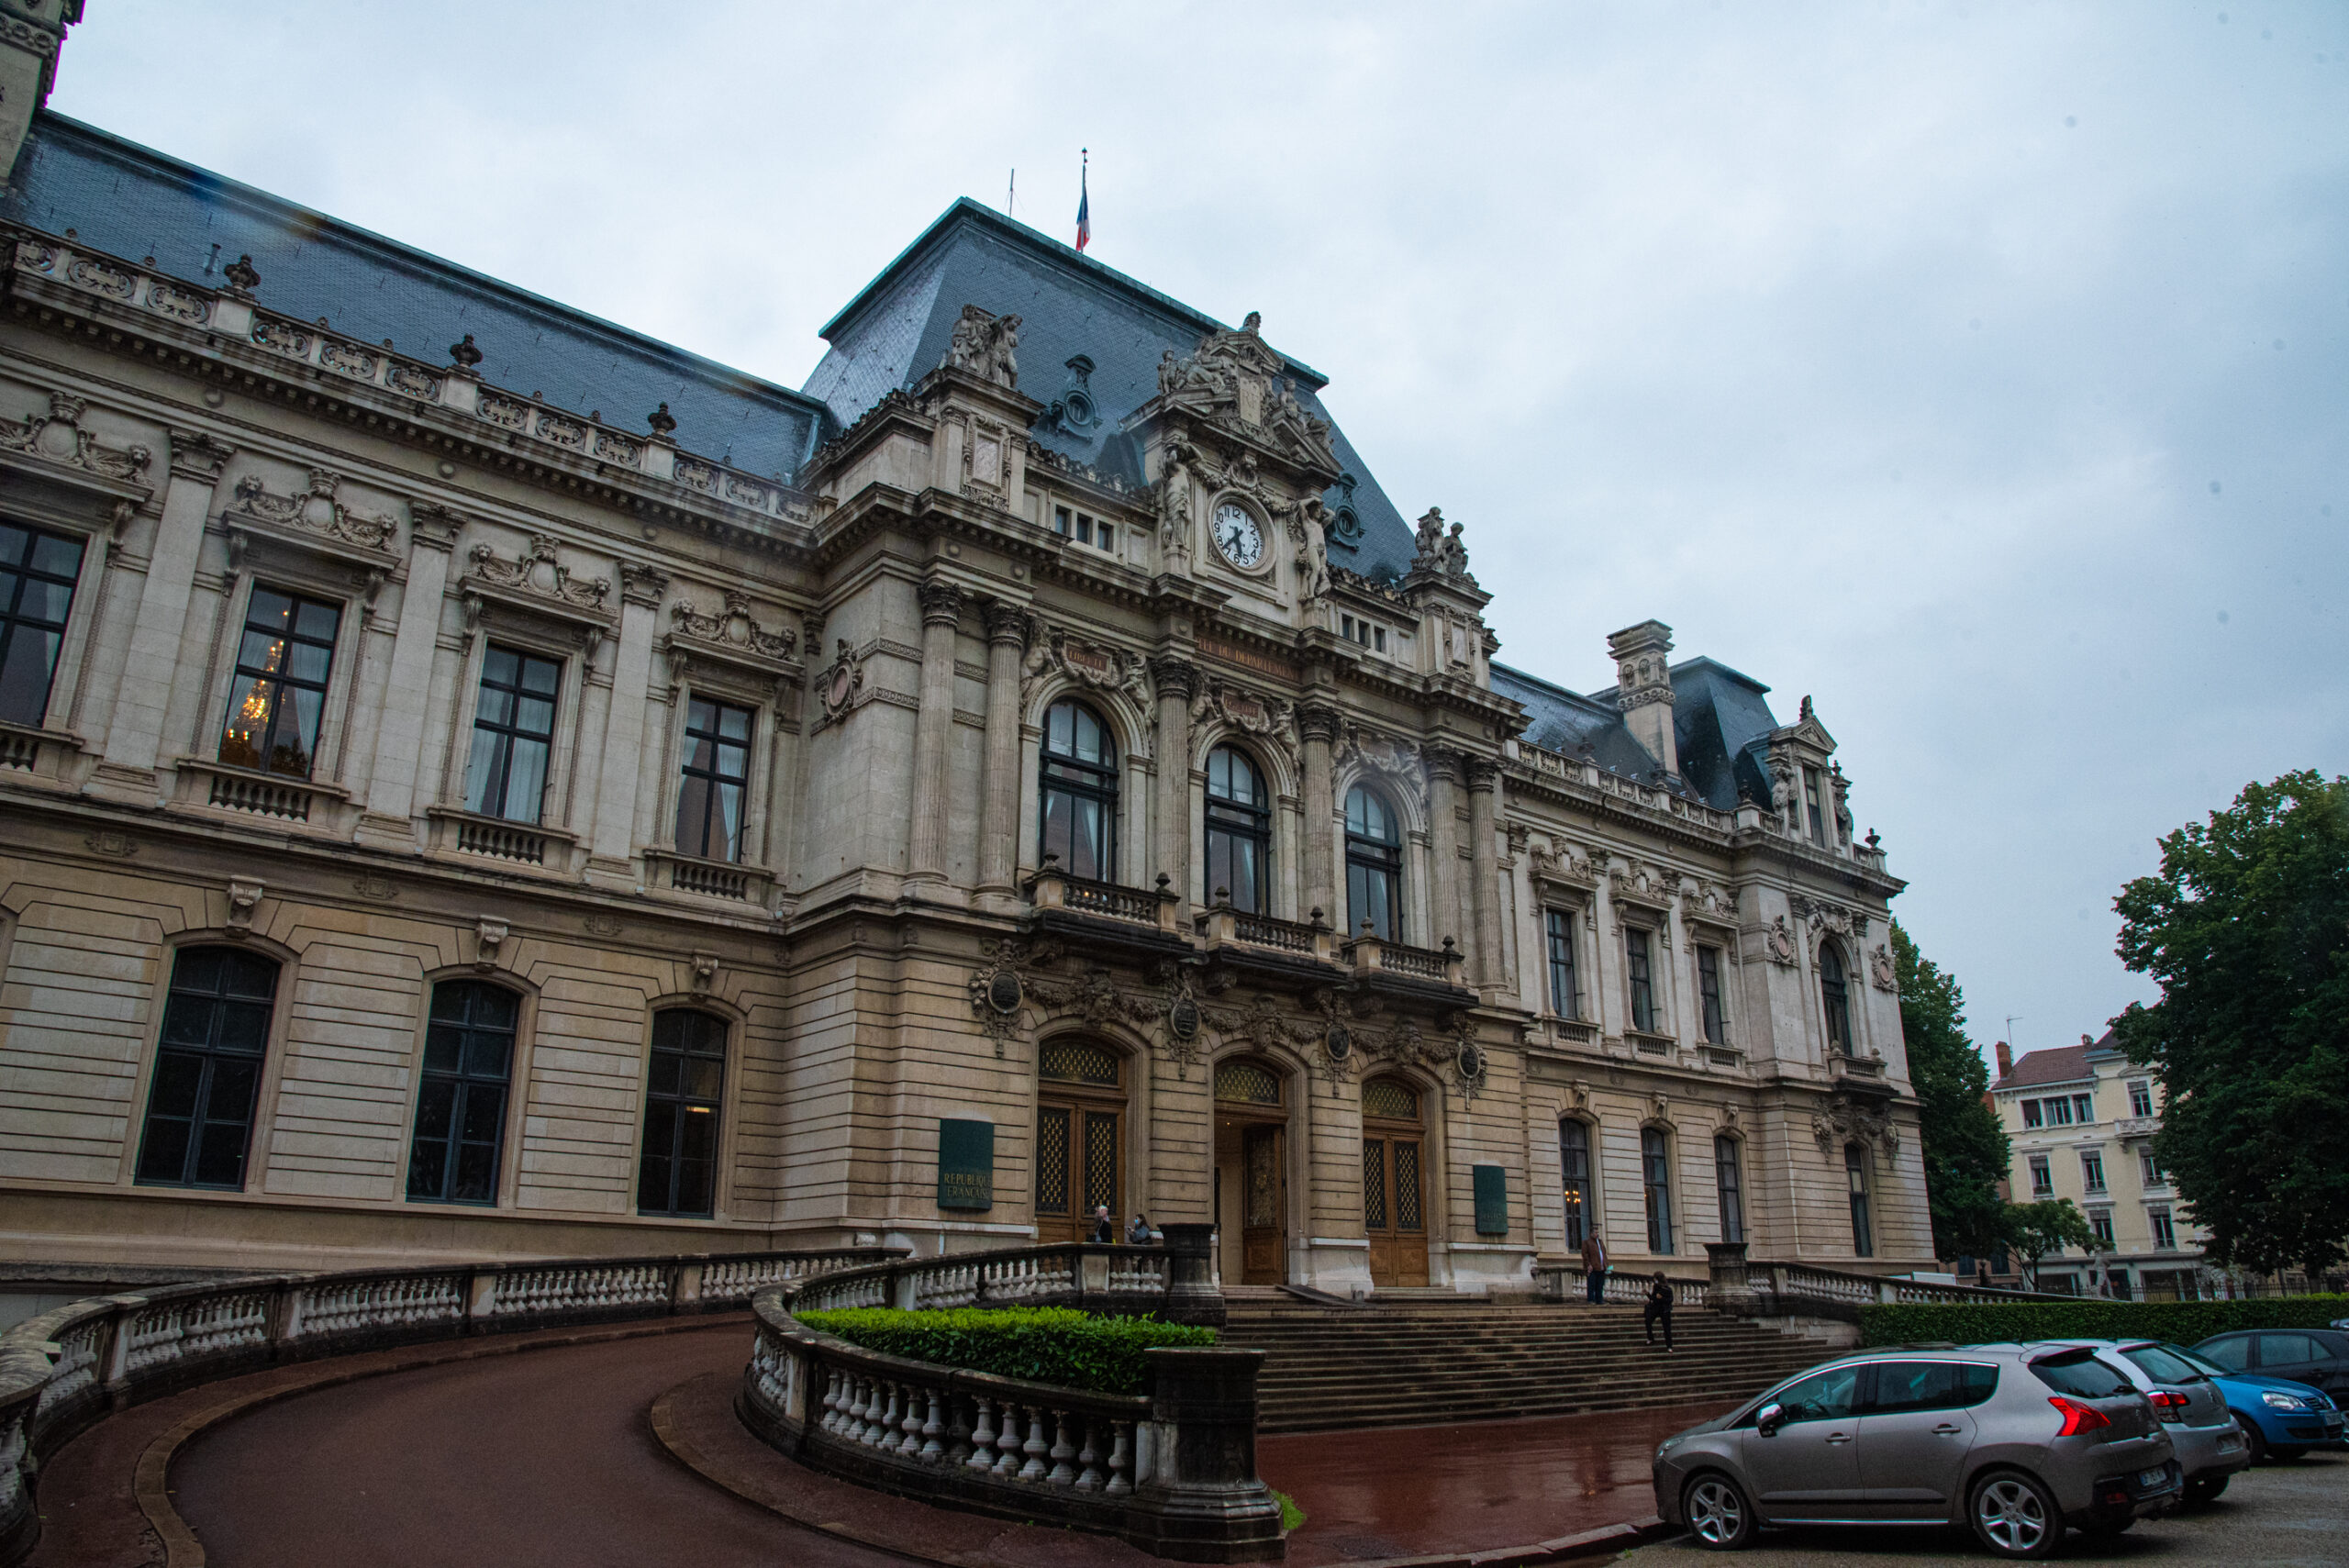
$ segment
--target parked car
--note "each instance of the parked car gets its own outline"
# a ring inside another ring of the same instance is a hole
[[[2306,1385],[2326,1391],[2337,1407],[2349,1393],[2349,1333],[2329,1329],[2293,1330],[2237,1330],[2210,1337],[2192,1347],[2197,1352],[2235,1372],[2253,1372]]]
[[[2224,1492],[2232,1474],[2253,1463],[2253,1450],[2234,1415],[2225,1392],[2203,1366],[2160,1342],[2143,1340],[2074,1341],[2097,1349],[2101,1358],[2120,1369],[2149,1399],[2171,1440],[2183,1473],[2185,1497],[2188,1502],[2207,1503]]]
[[[2176,1505],[2183,1481],[2169,1433],[2131,1378],[2082,1346],[2045,1343],[1876,1351],[1836,1359],[1786,1380],[1732,1412],[1667,1439],[1655,1451],[1653,1482],[1659,1515],[1690,1529],[1700,1545],[1719,1551],[1749,1546],[1760,1526],[1795,1524],[1967,1524],[1982,1545],[2001,1557],[2037,1558],[2052,1554],[2067,1527],[2111,1534]]]
[[[2245,1440],[2252,1459],[2298,1459],[2310,1447],[2345,1447],[2344,1416],[2329,1396],[2314,1386],[2287,1379],[2235,1371],[2217,1360],[2173,1344],[2163,1347],[2210,1374],[2224,1395]]]

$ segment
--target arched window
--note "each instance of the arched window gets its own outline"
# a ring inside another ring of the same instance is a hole
[[[1116,879],[1118,776],[1115,743],[1107,725],[1090,709],[1073,700],[1055,702],[1046,712],[1041,756],[1039,856],[1058,855],[1060,869],[1074,878],[1105,882]]]
[[[1348,935],[1360,935],[1366,922],[1378,939],[1398,942],[1403,940],[1400,892],[1401,835],[1393,809],[1380,795],[1358,784],[1350,790],[1345,801]]]
[[[507,1098],[520,1002],[515,993],[478,981],[443,982],[433,988],[406,1185],[409,1200],[494,1205],[496,1199]]]
[[[1744,1239],[1739,1141],[1734,1136],[1720,1135],[1714,1140],[1720,1225],[1720,1240],[1725,1243],[1742,1243]]]
[[[1853,1143],[1845,1146],[1844,1161],[1847,1176],[1854,1255],[1861,1258],[1873,1257],[1873,1240],[1868,1186],[1866,1151],[1860,1144]]]
[[[1206,883],[1204,902],[1215,903],[1218,889],[1225,889],[1234,908],[1269,914],[1271,795],[1262,774],[1246,755],[1232,747],[1219,746],[1208,755],[1206,810]]]
[[[182,948],[174,959],[138,1164],[138,1183],[234,1189],[243,1188],[256,1101],[272,1017],[278,964],[250,952],[223,946]]]
[[[1674,1239],[1670,1162],[1666,1136],[1661,1129],[1648,1128],[1642,1131],[1642,1173],[1650,1253],[1666,1256],[1674,1251]]]
[[[688,1009],[668,1009],[654,1015],[637,1197],[640,1213],[708,1218],[714,1213],[715,1175],[721,1121],[728,1022],[720,1017]]]
[[[1587,1235],[1587,1218],[1594,1197],[1590,1191],[1591,1160],[1589,1126],[1579,1119],[1566,1118],[1558,1124],[1564,1218],[1564,1245],[1569,1251],[1579,1251]]]
[[[1830,941],[1820,949],[1820,970],[1822,1008],[1828,1048],[1831,1053],[1850,1056],[1853,1051],[1848,992],[1845,968],[1836,945]]]

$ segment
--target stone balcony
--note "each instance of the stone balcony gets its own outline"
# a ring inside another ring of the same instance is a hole
[[[2114,1124],[2116,1135],[2123,1139],[2152,1137],[2161,1130],[2162,1120],[2160,1116],[2119,1118]]]

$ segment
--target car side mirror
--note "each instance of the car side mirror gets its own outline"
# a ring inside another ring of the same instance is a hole
[[[1772,1437],[1786,1421],[1786,1413],[1783,1406],[1776,1402],[1763,1406],[1756,1415],[1756,1429],[1763,1437]]]

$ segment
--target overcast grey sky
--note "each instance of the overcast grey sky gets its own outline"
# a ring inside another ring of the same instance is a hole
[[[1021,218],[1071,239],[1080,145],[1093,150],[1094,256],[1228,321],[1261,309],[1268,339],[1332,377],[1326,399],[1398,506],[1462,519],[1508,661],[1585,690],[1612,684],[1604,634],[1652,615],[1700,651],[1770,683],[1782,718],[1807,692],[1840,743],[1860,828],[1877,828],[1909,888],[1895,912],[1966,988],[1977,1037],[2062,1045],[2149,990],[2113,958],[2112,894],[2153,864],[2155,837],[2288,767],[2345,768],[2343,589],[2349,576],[2349,6],[1984,3],[947,6],[92,0],[51,101],[62,112],[794,386],[821,355],[815,329],[957,195],[998,203],[1016,166]]]

